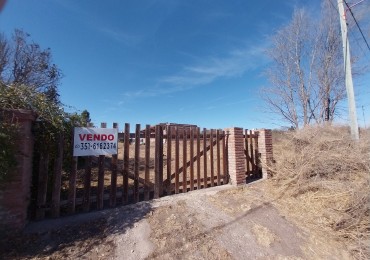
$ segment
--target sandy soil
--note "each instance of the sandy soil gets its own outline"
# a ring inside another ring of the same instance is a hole
[[[269,181],[261,181],[237,188],[227,185],[166,197],[156,200],[113,209],[40,222],[30,223],[22,236],[8,235],[0,244],[0,259],[6,259],[162,259],[351,259],[344,247],[320,230],[309,229],[305,224],[294,219],[279,205],[279,201],[269,197]]]

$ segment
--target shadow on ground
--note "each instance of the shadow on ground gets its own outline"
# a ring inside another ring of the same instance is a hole
[[[30,223],[22,233],[4,235],[0,237],[0,259],[47,258],[45,257],[60,258],[69,258],[92,257],[92,252],[99,253],[98,257],[112,255],[115,246],[113,242],[112,235],[117,235],[125,233],[128,229],[132,228],[134,224],[142,219],[150,212],[152,207],[150,202],[142,202],[135,205],[78,215],[56,219]]]

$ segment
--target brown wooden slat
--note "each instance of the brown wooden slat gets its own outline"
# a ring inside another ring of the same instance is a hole
[[[54,170],[53,179],[52,201],[51,204],[51,214],[53,218],[59,217],[60,213],[60,203],[61,185],[62,165],[63,161],[63,157],[64,137],[62,133],[58,135],[57,154],[54,163],[54,167],[53,172]]]
[[[140,176],[137,178],[140,185],[141,183],[144,187],[145,183],[146,185],[145,178],[141,178]],[[135,180],[135,176],[134,173],[130,172],[128,172],[128,174],[127,174],[129,179]],[[150,182],[149,180],[148,183],[147,182],[149,189],[149,191],[153,189],[154,187],[154,183]]]
[[[88,212],[90,209],[90,201],[91,183],[91,169],[92,157],[90,156],[86,156],[85,159],[85,167],[84,186],[83,205],[82,207],[84,212]]]
[[[123,198],[122,200],[124,204],[127,204],[128,202],[128,184],[129,164],[129,160],[130,140],[130,124],[126,123],[125,122],[124,141],[124,151],[123,170]]]
[[[176,127],[175,147],[175,172],[174,176],[175,180],[175,192],[176,194],[179,193],[179,166],[179,136],[178,127]],[[172,175],[171,178],[172,180]]]
[[[90,201],[93,203],[97,201],[97,196],[93,195],[90,197]],[[68,200],[62,200],[60,203],[61,206],[65,206],[68,204]],[[76,201],[76,205],[81,205],[83,201],[82,202],[82,198],[77,198]],[[118,191],[117,192],[117,198],[123,197],[122,196],[122,192]],[[104,194],[104,200],[109,199],[109,194]],[[200,180],[201,184],[204,181],[202,177]],[[187,185],[190,185],[190,180],[188,180],[187,183]],[[194,180],[195,184],[197,184],[198,180]],[[221,175],[221,178],[223,178],[226,176]],[[174,185],[175,184],[171,184],[172,189]],[[210,181],[210,177],[208,177],[208,181]],[[132,194],[132,192],[131,190],[129,194]],[[182,187],[182,182],[180,182],[180,183]],[[141,192],[142,190],[143,189],[139,190]],[[223,184],[225,184],[224,182]],[[216,176],[215,177],[216,179]]]
[[[144,200],[149,200],[149,187],[150,169],[150,125],[146,125],[145,138],[145,172],[144,191]]]
[[[254,153],[252,135],[252,130],[249,130],[249,137],[250,157],[251,168],[250,168],[253,174],[255,168],[254,161]]]
[[[167,182],[166,190],[167,194],[171,194],[170,184],[171,182],[171,176],[172,170],[171,166],[172,160],[172,138],[171,127],[168,126],[167,129],[167,137],[166,135],[167,141],[167,173],[166,184]]]
[[[194,130],[192,127],[190,130],[190,159],[191,157],[190,164],[190,189],[191,191],[194,190],[194,161],[192,159],[194,156]]]
[[[222,144],[223,156],[223,175],[226,177],[223,177],[223,180],[224,184],[228,183],[229,181],[228,164],[228,138],[229,136],[227,132],[223,131],[223,140]]]
[[[201,178],[200,174],[201,170],[200,161],[200,128],[198,127],[196,131],[197,131],[197,153],[196,157],[197,167],[197,179],[196,177],[197,181],[198,179],[197,186],[198,191],[201,187],[201,182],[199,181]]]
[[[111,168],[111,177],[110,196],[110,207],[115,207],[117,202],[117,168],[118,158],[117,154],[113,154],[115,155],[112,155]],[[113,123],[113,128],[118,128],[118,124],[117,123]]]
[[[49,157],[49,153],[47,152],[42,151],[40,154],[39,165],[38,169],[39,175],[38,174],[37,199],[36,206],[37,206],[36,210],[36,214],[35,216],[36,220],[40,220],[44,219],[45,215],[45,211],[47,195],[48,173]]]
[[[187,187],[186,183],[187,179],[187,167],[184,166],[187,165],[187,135],[186,128],[184,128],[183,131],[183,172],[183,184],[185,184],[185,186],[181,188],[183,188],[183,192],[187,192]]]
[[[204,178],[202,178],[198,181],[199,180],[194,180],[195,184],[199,183],[197,182],[204,183],[205,179],[204,181]],[[207,177],[207,182],[211,182],[211,177]],[[190,180],[187,180],[187,185],[190,185]],[[180,181],[180,186],[183,187],[183,183],[181,182]],[[217,177],[218,176],[214,176],[214,180],[212,181],[215,181]],[[226,176],[221,175],[221,178],[223,178]]]
[[[221,164],[220,147],[220,130],[217,130],[216,133],[216,138],[217,142],[216,146],[217,158],[217,184],[218,186],[221,185],[221,177],[220,179],[221,171]]]
[[[68,212],[69,214],[73,214],[75,213],[76,199],[76,189],[77,169],[77,165],[78,157],[73,156],[72,161],[71,172],[69,176],[69,180],[68,199]]]
[[[254,143],[254,147],[255,151],[254,149],[255,160],[254,165],[255,165],[254,174],[255,176],[253,177],[259,178],[259,166],[258,149],[258,135],[255,135],[254,139],[253,137]]]
[[[140,124],[136,124],[135,139],[135,152],[134,157],[135,155],[134,164],[134,201],[137,202],[139,201],[139,180],[138,182],[139,175],[139,171],[140,153]]]
[[[104,155],[100,155],[98,161],[98,182],[97,201],[97,208],[98,210],[103,209],[104,205],[104,163],[105,157]],[[101,123],[101,128],[106,128],[106,123]]]
[[[206,188],[208,187],[207,180],[207,132],[206,128],[203,128],[203,149],[204,169],[204,174],[203,178],[205,182],[204,185],[205,189]],[[210,148],[212,145],[211,143]]]
[[[213,158],[214,160],[213,145],[210,149],[210,168],[211,180],[210,178],[211,182],[211,187],[215,186],[214,185],[214,162]],[[210,143],[213,144],[213,129],[210,129]]]
[[[246,157],[246,165],[247,177],[249,177],[250,173],[250,159],[249,152],[248,135],[248,131],[249,130],[245,129],[244,134],[244,146],[245,150],[244,153]]]
[[[190,161],[187,161],[186,165],[184,166],[186,167],[182,166],[179,169],[179,174],[182,173],[182,172],[184,168],[188,168],[190,165]],[[193,162],[197,161],[198,156],[196,156],[192,158]],[[203,149],[201,152],[200,150],[200,154],[199,158],[203,156],[204,152]],[[209,151],[211,146],[211,145],[208,145],[206,149],[206,151]],[[171,176],[171,179],[175,178],[175,174],[174,172]],[[216,141],[214,141],[212,145],[213,146],[216,145]]]
[[[154,195],[154,199],[158,198],[163,195],[163,133],[162,126],[158,125],[156,125],[156,130],[155,128],[156,133],[155,150],[155,176]]]

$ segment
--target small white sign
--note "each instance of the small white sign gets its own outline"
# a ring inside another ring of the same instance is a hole
[[[110,128],[97,128],[79,127],[75,127],[74,132],[74,143],[73,156],[83,156],[104,155],[108,155],[117,154],[118,142],[118,129],[116,128],[108,129]]]

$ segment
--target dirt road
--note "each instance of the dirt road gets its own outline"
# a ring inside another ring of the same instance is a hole
[[[318,230],[310,230],[302,223],[298,223],[280,211],[278,202],[268,197],[268,185],[264,181],[237,188],[227,185],[166,197],[156,200],[104,211],[52,220],[33,223],[28,226],[25,235],[2,241],[0,259],[22,259],[26,258],[45,259],[67,258],[74,259],[192,259],[351,259],[344,247]]]

